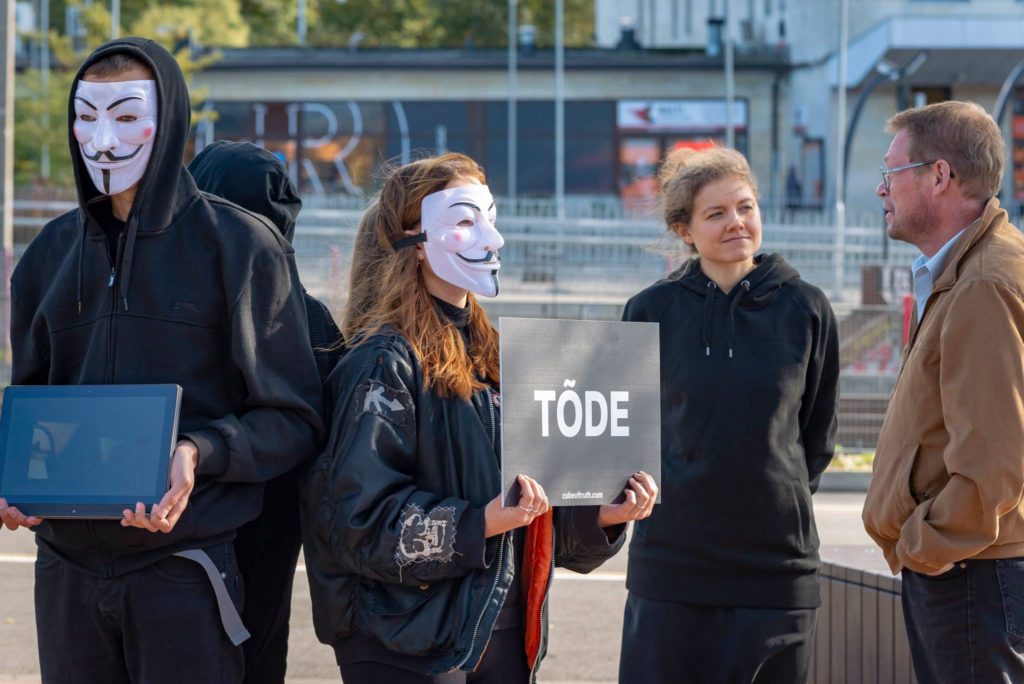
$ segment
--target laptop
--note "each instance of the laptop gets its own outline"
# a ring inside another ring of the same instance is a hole
[[[51,518],[121,518],[124,508],[133,509],[140,500],[148,508],[159,502],[168,489],[170,461],[177,439],[182,387],[172,384],[141,385],[9,386],[4,389],[0,417],[0,497],[27,515]]]

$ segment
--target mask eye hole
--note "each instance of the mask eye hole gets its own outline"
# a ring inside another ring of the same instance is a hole
[[[84,122],[92,123],[96,121],[96,117],[94,115],[88,114],[83,113],[78,115],[78,119]]]
[[[464,218],[457,223],[457,227],[462,228],[470,228],[474,226],[474,221],[468,218]]]

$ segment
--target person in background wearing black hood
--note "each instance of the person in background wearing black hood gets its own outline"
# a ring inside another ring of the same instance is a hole
[[[309,467],[308,461],[267,483],[260,516],[240,529],[234,545],[248,596],[258,596],[259,600],[248,600],[242,613],[243,621],[253,636],[244,642],[246,684],[279,683],[285,681],[292,588],[301,542],[299,511],[299,483]],[[302,201],[283,163],[266,149],[247,142],[218,141],[202,149],[188,167],[199,189],[235,203],[270,220],[289,243],[293,242],[297,217],[302,207]],[[306,292],[304,296],[310,337],[322,385],[341,355],[341,335],[328,309],[323,303]],[[325,416],[331,414],[325,396]]]
[[[555,565],[587,573],[622,547],[626,522],[649,516],[658,492],[649,475],[635,475],[621,504],[550,509],[542,486],[521,474],[518,505],[502,507],[499,459],[501,439],[498,337],[474,295],[497,296],[502,238],[496,227],[495,207],[481,168],[464,154],[449,154],[408,163],[390,172],[359,226],[354,248],[351,287],[344,328],[349,347],[328,383],[335,400],[330,439],[303,489],[303,538],[317,637],[333,647],[345,684],[528,684],[546,651],[547,598]]]
[[[30,519],[0,499],[0,517],[7,526],[36,529],[35,608],[42,680],[48,684],[111,682],[241,682],[243,670],[242,642],[248,635],[238,616],[243,590],[232,544],[237,529],[260,513],[264,483],[312,457],[323,434],[321,389],[307,331],[305,309],[290,246],[266,220],[225,201],[200,193],[182,162],[189,129],[190,107],[183,74],[172,56],[155,42],[129,37],[102,45],[86,60],[74,80],[69,99],[69,138],[80,207],[50,222],[26,250],[12,277],[13,384],[103,384],[178,383],[183,389],[177,446],[172,457],[169,493],[148,512],[141,502],[119,521]]]
[[[665,222],[697,255],[677,271],[628,300],[623,320],[660,323],[662,402],[662,503],[650,518],[637,524],[630,545],[620,682],[652,684],[793,684],[806,681],[819,592],[818,543],[810,497],[833,454],[838,377],[837,326],[824,293],[800,279],[796,271],[776,254],[755,256],[762,239],[755,181],[744,157],[730,149],[712,148],[704,151],[680,150],[669,156],[660,173]]]

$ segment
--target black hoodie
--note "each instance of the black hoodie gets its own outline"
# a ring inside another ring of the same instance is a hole
[[[810,497],[833,454],[839,363],[837,327],[829,302],[820,290],[805,282],[779,255],[757,256],[755,268],[727,294],[704,275],[697,259],[630,299],[623,320],[660,322],[662,409],[662,502],[649,519],[638,523],[629,549],[628,590],[649,599],[718,606],[780,608],[809,608],[819,606],[817,538]]]
[[[108,577],[132,571],[172,552],[229,540],[239,526],[259,514],[263,482],[312,457],[323,432],[320,385],[310,346],[301,291],[290,246],[266,220],[225,201],[200,193],[182,162],[189,130],[190,108],[183,74],[172,56],[155,42],[129,37],[102,45],[86,60],[73,82],[69,98],[69,140],[80,207],[50,222],[26,250],[12,277],[12,384],[177,383],[184,388],[179,430],[199,447],[200,457],[189,505],[169,535],[120,526],[118,521],[52,520],[37,527],[39,541],[86,571]],[[155,75],[159,115],[154,147],[112,264],[98,206],[110,202],[95,189],[70,128],[74,118],[73,96],[79,80],[90,65],[117,51],[127,53],[147,64]]]
[[[283,163],[268,150],[248,142],[217,141],[205,147],[193,160],[188,167],[199,189],[227,200],[269,219],[289,243],[293,243],[297,218],[302,206],[302,201]],[[304,291],[310,337],[322,385],[340,358],[342,336],[327,307],[319,300]],[[330,408],[325,406],[325,416],[331,416]]]

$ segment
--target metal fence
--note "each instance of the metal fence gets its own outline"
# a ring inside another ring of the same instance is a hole
[[[916,684],[900,598],[901,578],[892,576],[877,547],[847,546],[821,548],[821,606],[817,611],[809,684]]]
[[[839,237],[829,215],[803,211],[765,212],[763,218],[763,251],[779,252],[809,281],[827,292],[840,318],[842,367],[839,442],[844,448],[873,447],[898,366],[902,327],[902,293],[909,288],[909,264],[916,255],[914,248],[886,239],[879,216],[860,218],[861,225],[851,224]],[[500,228],[507,242],[502,252],[502,296],[483,303],[493,318],[501,315],[618,320],[627,298],[667,274],[681,262],[680,246],[666,238],[664,225],[651,216],[600,218],[581,216],[564,219],[550,217],[551,201],[521,200],[500,213]],[[320,198],[308,203],[300,216],[294,244],[300,274],[307,289],[340,315],[345,302],[352,244],[365,199]],[[15,201],[15,259],[49,219],[74,207],[74,203],[49,199]],[[574,213],[613,213],[614,203],[574,203]]]

